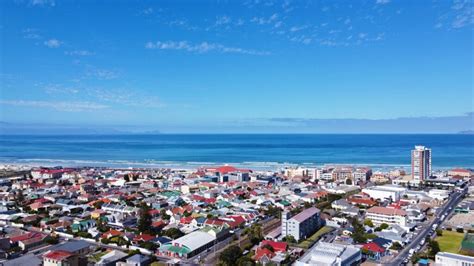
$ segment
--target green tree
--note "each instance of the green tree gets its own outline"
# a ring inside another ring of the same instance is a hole
[[[443,232],[441,229],[436,229],[436,235],[438,236],[442,236]]]
[[[237,261],[237,266],[253,266],[257,264],[249,257],[247,256],[244,256],[240,257]]]
[[[283,238],[283,242],[284,241],[288,243],[296,243],[296,239],[291,235],[287,235],[287,236]]]
[[[180,229],[175,228],[171,228],[169,229],[165,231],[164,230],[164,235],[169,237],[173,239],[180,238],[178,237],[184,236],[184,233],[179,230]]]
[[[243,253],[240,247],[234,245],[227,248],[223,251],[221,253],[219,257],[219,259],[220,263],[224,265],[229,266],[237,265],[238,258],[239,259],[242,255]]]
[[[392,250],[397,250],[397,251],[402,249],[403,248],[401,244],[398,242],[393,242],[393,243],[390,248]]]
[[[255,245],[256,244],[260,242],[263,238],[263,234],[262,227],[258,224],[253,224],[250,228],[249,235],[251,243]]]
[[[381,228],[383,230],[388,228],[389,226],[389,225],[385,223],[381,223],[383,224],[380,224],[379,228],[380,226],[380,230]]]
[[[437,241],[433,240],[429,240],[428,244],[429,250],[429,255],[433,258],[440,250],[439,243]]]
[[[364,224],[365,225],[370,227],[374,227],[374,226],[373,222],[369,219],[365,219]]]
[[[139,231],[143,233],[145,232],[149,232],[151,228],[152,222],[152,218],[150,214],[149,213],[150,208],[145,204],[142,204],[142,205],[139,212],[139,218],[137,226]]]

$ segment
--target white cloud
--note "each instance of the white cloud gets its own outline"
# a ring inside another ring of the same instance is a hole
[[[29,3],[30,6],[49,6],[54,7],[56,5],[55,0],[30,0]]]
[[[160,41],[156,42],[147,42],[144,47],[148,49],[171,50],[183,50],[189,52],[201,53],[205,53],[213,51],[224,53],[235,53],[253,55],[267,55],[271,53],[263,51],[250,50],[236,47],[228,47],[221,44],[215,43],[202,42],[197,44],[192,44],[186,41],[167,41],[163,42]]]
[[[153,14],[154,10],[154,9],[150,7],[148,8],[147,8],[143,10],[142,11],[143,14],[145,15],[149,15]]]
[[[290,30],[291,32],[295,32],[303,30],[307,28],[309,26],[294,26],[290,28]]]
[[[253,17],[250,21],[256,23],[260,25],[270,24],[277,21],[278,17],[279,17],[277,13],[274,13],[274,14],[267,18],[263,17]]]
[[[151,95],[143,95],[137,92],[133,89],[115,89],[113,90],[97,88],[88,90],[88,95],[95,98],[100,101],[110,103],[116,105],[122,105],[135,107],[154,108],[161,108],[166,106],[158,97]]]
[[[97,103],[90,102],[84,101],[42,101],[20,100],[0,100],[0,104],[5,105],[25,107],[43,108],[52,109],[60,111],[74,112],[91,111],[104,109],[109,107],[109,106]]]
[[[94,54],[94,53],[87,50],[75,50],[73,51],[67,51],[63,52],[67,55],[76,56],[89,56]]]
[[[391,2],[391,0],[376,0],[376,4],[387,4]]]
[[[218,16],[216,20],[215,25],[223,25],[231,23],[232,19],[230,17],[226,16]]]
[[[55,39],[50,39],[46,41],[45,40],[44,45],[50,48],[56,48],[60,47],[62,43],[59,40]]]
[[[39,34],[39,30],[37,29],[32,28],[28,28],[24,30],[23,31],[23,37],[26,39],[40,39],[43,37]]]
[[[93,67],[89,66],[89,68],[86,72],[86,75],[90,77],[94,77],[100,80],[110,80],[118,78],[119,74],[115,71],[106,69],[100,69]]]

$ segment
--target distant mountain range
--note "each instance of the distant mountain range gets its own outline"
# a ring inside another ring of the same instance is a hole
[[[474,130],[464,130],[466,131],[461,131],[457,133],[459,134],[474,134]]]

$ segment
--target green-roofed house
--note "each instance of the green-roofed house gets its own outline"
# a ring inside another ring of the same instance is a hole
[[[207,233],[203,231],[194,231],[184,236],[162,245],[158,251],[159,255],[170,257],[183,258],[188,258],[192,257],[213,246],[216,242],[216,238],[214,235]]]
[[[165,197],[168,198],[174,197],[178,197],[180,196],[180,192],[176,191],[163,191],[165,192],[161,192],[160,194]]]

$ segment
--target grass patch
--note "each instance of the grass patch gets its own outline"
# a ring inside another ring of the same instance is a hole
[[[442,252],[449,252],[459,254],[461,243],[464,237],[464,234],[453,231],[451,231],[443,230],[442,235],[437,237],[436,240],[439,244],[440,248]]]
[[[304,249],[308,249],[315,241],[319,240],[320,237],[327,233],[331,232],[333,229],[333,228],[328,226],[324,226],[315,233],[313,235],[297,245],[300,247]]]

